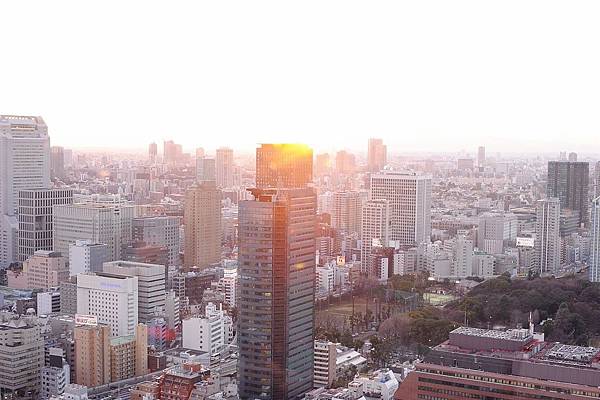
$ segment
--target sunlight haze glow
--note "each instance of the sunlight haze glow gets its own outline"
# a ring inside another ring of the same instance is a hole
[[[391,152],[475,150],[480,143],[492,151],[567,151],[596,152],[600,127],[600,70],[598,2],[512,1],[499,2],[465,1],[368,2],[342,1],[115,2],[4,2],[0,27],[2,46],[0,109],[2,113],[42,115],[48,124],[53,144],[60,146],[146,149],[148,143],[172,139],[188,149],[202,146],[210,150],[222,145],[251,151],[258,142],[306,142],[318,151],[344,148],[366,150],[367,137],[383,137]]]

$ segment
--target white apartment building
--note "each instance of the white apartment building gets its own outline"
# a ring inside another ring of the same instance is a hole
[[[600,197],[596,197],[592,203],[591,211],[590,232],[591,236],[589,270],[589,280],[592,282],[600,282]],[[598,172],[600,177],[600,169]],[[596,189],[600,191],[600,188]]]
[[[184,348],[195,350],[202,351],[213,356],[220,354],[226,343],[226,339],[229,335],[225,328],[225,316],[222,308],[218,310],[214,303],[211,302],[206,305],[204,317],[191,317],[182,321],[182,344]]]
[[[560,267],[561,258],[560,237],[560,202],[558,198],[548,198],[550,199],[539,200],[536,205],[536,236],[534,245],[535,253],[535,265],[540,274],[551,273],[557,272]]]
[[[335,277],[335,273],[333,265],[325,265],[327,266],[317,267],[316,270],[316,292],[323,294],[333,293],[334,287]]]
[[[138,323],[138,277],[132,277],[101,273],[94,274],[78,274],[77,279],[77,314],[92,315],[97,317],[99,323],[110,325],[112,336],[127,336],[135,334],[135,328]]]
[[[385,171],[371,175],[370,200],[388,200],[390,209],[390,229],[389,240],[395,241],[400,245],[416,245],[429,242],[431,234],[431,199],[432,181],[430,176],[418,175],[414,173],[391,171]]]
[[[54,206],[53,234],[54,238],[54,250],[60,252],[64,255],[68,255],[69,244],[74,243],[78,240],[89,240],[95,243],[102,243],[108,246],[108,261],[121,259],[121,249],[123,244],[131,241],[132,229],[132,220],[134,216],[134,207],[130,205],[105,203],[80,203],[76,204]]]
[[[16,216],[18,209],[18,195],[20,190],[39,188],[48,188],[50,184],[50,146],[47,126],[40,116],[24,116],[0,115],[0,267],[5,267],[18,258],[17,236],[18,222]]]
[[[371,265],[371,254],[373,246],[387,246],[390,235],[391,223],[391,211],[389,202],[384,199],[367,201],[362,208],[362,214],[361,253],[361,267],[363,272],[367,272]]]
[[[69,264],[70,276],[75,276],[82,273],[94,272],[101,272],[103,263],[108,261],[108,247],[106,244],[94,243],[90,240],[78,240],[73,243],[69,243],[69,250],[68,254]]]
[[[138,319],[140,323],[146,323],[158,315],[164,315],[165,309],[166,295],[165,266],[163,265],[123,261],[108,262],[103,264],[103,272],[112,275],[127,277],[137,277],[138,281]]]

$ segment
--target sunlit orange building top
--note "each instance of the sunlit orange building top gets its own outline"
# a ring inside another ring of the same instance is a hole
[[[256,186],[259,188],[299,188],[304,187],[312,181],[313,150],[308,146],[303,144],[263,144],[256,149]]]

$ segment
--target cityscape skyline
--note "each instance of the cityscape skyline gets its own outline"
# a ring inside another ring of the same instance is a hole
[[[429,0],[415,2],[343,0],[190,2],[158,3],[139,0],[92,2],[35,0],[3,4],[0,106],[0,400],[417,400],[498,399],[600,400],[600,120],[600,54],[594,50],[600,37],[600,2]]]

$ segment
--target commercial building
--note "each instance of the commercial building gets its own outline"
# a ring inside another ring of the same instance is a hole
[[[73,201],[73,193],[72,189],[38,189],[27,189],[19,191],[18,204],[18,261],[24,261],[33,254],[36,250],[53,250],[53,205],[71,204]]]
[[[141,241],[147,244],[168,248],[168,265],[173,266],[178,266],[181,264],[179,255],[180,247],[179,233],[180,223],[180,217],[176,216],[152,216],[154,217],[134,218],[132,221],[132,239],[135,241]]]
[[[122,260],[136,263],[155,264],[161,265],[167,267],[169,264],[168,260],[169,252],[167,248],[149,244],[142,241],[133,241],[122,247]]]
[[[212,264],[220,262],[221,258],[221,191],[214,182],[205,181],[201,183],[194,183],[185,193],[184,208],[185,246],[184,266],[188,270],[195,266],[201,268],[205,268]]]
[[[182,320],[182,344],[184,348],[202,351],[212,356],[219,355],[227,343],[225,327],[225,315],[221,307],[219,310],[214,303],[209,303],[205,308],[204,317],[193,317]]]
[[[166,288],[166,273],[164,265],[148,264],[123,261],[106,262],[103,266],[103,272],[112,275],[126,277],[137,277],[138,315],[138,320],[143,323],[147,322],[158,315],[163,315],[165,310]]]
[[[58,287],[61,282],[68,280],[69,276],[69,270],[66,264],[65,258],[59,253],[45,250],[38,250],[29,258],[23,262],[23,272],[27,279],[27,287],[31,289],[46,289]]]
[[[37,315],[44,315],[55,314],[60,313],[61,309],[61,295],[60,291],[56,291],[52,291],[44,292],[40,292],[36,294],[36,298],[37,308],[36,306]]]
[[[391,213],[389,201],[384,199],[367,201],[362,208],[362,213],[361,252],[361,267],[364,273],[368,273],[372,264],[371,254],[373,246],[387,246],[390,238],[391,222]]]
[[[560,247],[560,212],[561,206],[558,198],[548,198],[550,199],[539,200],[536,205],[536,227],[535,229],[536,235],[534,247],[535,253],[535,267],[540,274],[550,273],[551,274],[557,272],[560,267],[561,256]]]
[[[89,240],[93,243],[102,243],[107,245],[108,251],[108,260],[121,260],[121,249],[123,245],[131,240],[132,221],[134,214],[134,207],[130,205],[105,203],[81,203],[75,204],[54,206],[53,236],[54,240],[54,250],[60,252],[65,256],[69,254],[69,244],[74,243],[78,240]]]
[[[82,273],[94,272],[101,272],[103,263],[107,261],[109,256],[108,251],[108,247],[106,244],[98,243],[94,243],[90,240],[77,240],[73,243],[69,243],[69,272],[72,277]]]
[[[20,190],[50,187],[50,146],[47,126],[41,117],[28,116],[0,115],[0,268],[5,268],[18,258],[17,236],[18,222],[16,216],[18,209],[18,195]]]
[[[4,398],[25,399],[36,399],[40,389],[40,383],[41,369],[44,365],[44,340],[40,328],[34,319],[20,318],[3,320],[0,324],[0,396]]]
[[[383,171],[371,176],[370,195],[370,200],[388,200],[390,209],[390,230],[389,239],[394,241],[399,245],[415,246],[421,243],[429,243],[431,234],[431,177],[409,173],[390,171]]]
[[[244,398],[286,399],[298,397],[312,388],[314,359],[314,330],[316,197],[313,189],[256,189],[252,191],[255,200],[240,202],[239,265],[238,328],[240,395]]]
[[[378,172],[384,168],[387,162],[387,146],[383,145],[383,139],[371,138],[368,143],[367,167],[370,172]]]
[[[214,158],[206,157],[202,156],[196,158],[196,178],[198,182],[209,181],[216,181],[216,163]]]
[[[449,340],[435,347],[406,379],[402,383],[394,398],[405,400],[433,398],[446,399],[469,398],[534,399],[584,399],[600,397],[600,389],[597,384],[600,380],[600,348],[575,346],[552,342],[545,342],[540,335],[534,334],[532,329],[516,329],[505,331],[460,327],[451,332]]]
[[[585,162],[559,161],[549,161],[548,166],[547,189],[546,196],[550,198],[555,197],[559,199],[561,208],[579,211],[580,223],[587,225],[589,221],[589,163]]]
[[[491,254],[502,254],[506,246],[511,242],[515,242],[518,231],[518,219],[515,214],[502,212],[490,212],[480,215],[477,232],[477,246],[479,250]]]
[[[96,274],[81,274],[77,276],[77,314],[96,316],[99,323],[110,325],[112,336],[129,336],[135,334],[135,328],[138,323],[138,277],[123,276],[101,272]]]
[[[259,188],[302,188],[309,184],[312,180],[312,174],[313,152],[311,148],[305,145],[299,144],[263,144],[256,149],[256,186]]]
[[[229,188],[233,186],[234,176],[233,150],[229,148],[222,147],[217,149],[216,152],[215,162],[216,166],[216,181],[218,187],[225,188]]]

